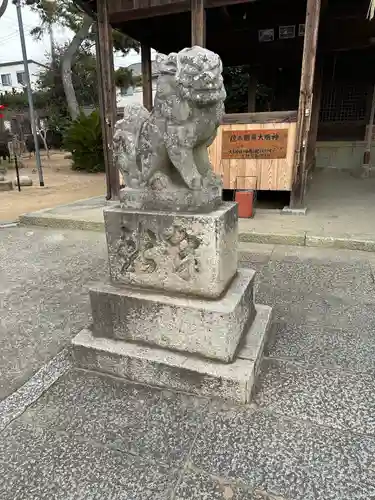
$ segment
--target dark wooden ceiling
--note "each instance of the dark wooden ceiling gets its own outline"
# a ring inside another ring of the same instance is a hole
[[[206,46],[220,55],[225,65],[249,64],[254,65],[286,66],[298,64],[302,56],[303,37],[298,35],[298,26],[305,21],[306,0],[206,0]],[[110,21],[113,27],[161,52],[167,53],[179,50],[190,45],[190,0],[109,0]],[[368,0],[322,0],[321,23],[319,37],[319,51],[325,53],[352,50],[375,48],[375,23],[366,19]],[[278,35],[279,26],[292,25],[296,26],[296,38],[281,40]],[[275,41],[259,43],[258,30],[274,28]],[[80,4],[95,12],[96,8],[96,0],[80,0]]]

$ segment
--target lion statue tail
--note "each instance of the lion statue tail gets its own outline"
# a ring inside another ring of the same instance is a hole
[[[123,177],[125,185],[131,187],[139,187],[142,182],[141,171],[137,164],[137,149],[138,139],[144,122],[148,119],[150,114],[148,110],[140,104],[129,104],[124,106],[124,114],[122,119],[116,122],[115,127],[113,141],[113,147],[114,161],[117,167],[120,171]]]

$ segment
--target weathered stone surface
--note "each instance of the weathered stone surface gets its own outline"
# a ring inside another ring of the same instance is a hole
[[[23,186],[32,186],[33,184],[33,182],[31,178],[27,176],[20,176],[19,179],[21,188]],[[18,182],[16,178],[13,182],[14,186],[18,187]]]
[[[18,389],[34,375],[38,373],[39,368],[55,356],[66,346],[70,346],[72,337],[91,321],[89,297],[89,283],[107,279],[108,273],[106,244],[104,234],[87,231],[62,231],[38,228],[13,227],[0,229],[0,319],[0,401]],[[2,416],[0,411],[0,423],[2,423]]]
[[[339,329],[315,322],[305,322],[297,316],[296,318],[287,317],[286,320],[280,320],[273,325],[273,331],[265,355],[278,359],[282,358],[299,363],[360,372],[375,375],[375,360],[373,354],[375,350],[374,326],[367,323],[358,323],[353,326]]]
[[[167,192],[184,188],[198,191],[211,186],[220,186],[222,181],[213,173],[208,154],[207,148],[215,138],[217,129],[224,112],[224,102],[226,95],[222,75],[222,64],[218,55],[206,49],[196,46],[167,56],[160,54],[156,57],[160,72],[153,110],[150,114],[143,106],[137,104],[125,107],[123,119],[117,122],[114,137],[114,159],[123,176],[125,184],[130,188],[159,191],[166,191],[166,195],[160,195],[165,203],[170,202],[168,208],[178,210],[179,197],[173,199]],[[204,200],[205,196],[203,191],[200,198]],[[183,206],[187,203],[182,196]]]
[[[13,189],[13,185],[11,180],[0,180],[0,191],[8,191]]]
[[[264,314],[257,315],[243,341],[244,356],[241,349],[237,358],[230,364],[207,360],[159,348],[138,345],[133,343],[94,337],[90,330],[82,330],[73,340],[73,346],[72,355],[77,366],[82,368],[111,374],[142,383],[175,389],[206,397],[216,397],[244,403],[249,402],[260,359],[262,354],[263,342],[268,335],[272,311],[268,307],[268,322],[264,323]],[[258,343],[257,350],[255,339],[262,339]],[[252,346],[252,351],[247,346]],[[253,357],[249,356],[250,351]]]
[[[24,412],[26,408],[40,398],[41,395],[63,374],[70,368],[72,364],[68,349],[63,349],[58,355],[45,365],[35,374],[21,387],[3,401],[0,402],[0,432],[13,420]]]
[[[188,456],[193,441],[204,420],[207,401],[193,396],[127,382],[117,377],[108,377],[102,374],[73,369],[55,383],[35,404],[28,408],[19,419],[22,423],[35,425],[84,441],[96,443],[101,447],[116,448],[117,451],[134,454],[151,463],[160,463],[171,467],[182,466]]]
[[[283,245],[287,245],[304,246],[306,237],[305,235],[305,231],[294,231],[290,230],[283,233],[281,232],[278,233],[274,232],[267,232],[251,231],[247,230],[244,232],[240,232],[239,237],[240,242],[247,242],[263,244]]]
[[[203,355],[203,356],[228,362],[232,360],[244,331],[248,329],[254,319],[255,313],[253,298],[254,271],[242,269],[237,274],[223,298],[215,301],[173,296],[157,293],[144,292],[138,289],[100,285],[90,290],[94,336],[139,342],[175,350]]]
[[[224,410],[220,412],[212,411],[206,419],[201,432],[195,441],[189,462],[194,467],[208,472],[213,476],[235,481],[250,489],[254,488],[261,500],[367,500],[375,496],[373,459],[375,448],[375,440],[368,436],[353,434],[287,417],[272,414],[272,406],[265,411],[256,411],[249,409]]]
[[[237,206],[232,203],[225,203],[217,210],[208,214],[153,212],[139,212],[113,207],[104,211],[110,268],[112,282],[173,292],[178,292],[210,298],[217,298],[225,291],[237,270]]]
[[[361,297],[363,303],[375,302],[375,286],[371,268],[368,262],[363,261],[341,262],[322,262],[311,259],[305,259],[301,260],[294,257],[284,258],[274,255],[272,260],[263,267],[260,278],[263,285],[277,290],[278,289],[294,293],[297,292],[305,295],[313,293],[317,293],[323,296],[328,294],[345,299],[352,297]]]
[[[263,353],[264,348],[266,341],[268,342],[269,333],[272,323],[273,315],[272,308],[266,305],[256,304],[256,317],[251,328],[251,335],[247,335],[243,337],[238,350],[238,357],[242,359],[255,360],[260,360],[261,358],[259,353]]]
[[[270,408],[275,415],[281,415],[315,423],[329,427],[371,436],[375,436],[375,422],[373,409],[375,405],[375,386],[373,374],[369,374],[341,371],[334,369],[325,369],[310,365],[294,364],[287,360],[275,360],[267,359],[262,362],[262,371],[257,383],[257,393],[254,401],[259,407]]]
[[[332,248],[364,251],[371,252],[375,252],[375,240],[370,238],[363,237],[356,235],[351,235],[340,237],[336,236],[314,235],[310,235],[308,232],[306,235],[306,246]]]
[[[307,211],[307,207],[301,208],[295,209],[297,208],[290,208],[289,206],[285,206],[281,211],[281,214],[284,215],[299,215],[303,216],[306,215]]]
[[[4,181],[5,180],[5,176],[4,175],[0,173],[0,181]]]
[[[182,388],[193,386],[194,393],[227,397],[245,402],[249,400],[253,379],[269,322],[269,317],[258,325],[256,335],[244,354],[250,361],[238,357],[230,367],[211,363],[208,368],[202,358],[229,363],[235,358],[244,334],[253,324],[255,312],[253,297],[254,271],[237,271],[238,213],[234,203],[221,203],[221,181],[212,170],[207,149],[213,142],[224,111],[225,90],[222,75],[222,64],[218,55],[198,46],[165,56],[158,54],[159,76],[154,106],[150,114],[142,105],[133,105],[125,108],[123,120],[117,121],[113,144],[114,160],[122,175],[126,188],[122,190],[119,205],[103,210],[109,257],[111,284],[98,286],[90,291],[93,321],[92,331],[81,333],[74,350],[82,355],[84,367],[92,364],[95,369],[117,373],[136,380]]]
[[[120,192],[121,207],[126,209],[147,210],[168,210],[172,207],[175,212],[198,212],[202,213],[209,212],[218,208],[222,202],[222,189],[220,185],[215,185],[196,190],[191,190],[185,187],[160,190],[124,188]]]
[[[179,500],[195,500],[199,499],[216,500],[270,500],[268,498],[253,495],[248,489],[236,484],[222,478],[215,478],[201,471],[186,468],[176,491],[175,498]]]
[[[0,499],[5,500],[112,500],[170,500],[173,486],[177,480],[176,470],[167,466],[143,459],[133,454],[123,453],[111,448],[106,448],[93,441],[83,440],[47,429],[16,421],[3,431],[0,446]]]

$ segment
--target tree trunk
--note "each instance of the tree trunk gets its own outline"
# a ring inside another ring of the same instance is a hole
[[[74,121],[79,115],[79,107],[72,81],[72,64],[74,56],[79,47],[88,34],[93,21],[89,16],[85,15],[82,26],[73,38],[62,59],[62,79],[69,112]]]
[[[46,133],[47,131],[43,129],[37,129],[37,131],[39,134],[43,142],[48,159],[50,159],[50,154],[46,138]]]
[[[8,0],[3,0],[0,6],[0,18],[2,17],[6,10],[8,5]]]

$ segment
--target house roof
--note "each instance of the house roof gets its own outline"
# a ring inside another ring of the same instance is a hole
[[[142,67],[141,63],[134,63],[127,66],[127,69],[132,71],[133,76],[137,77],[142,75]],[[159,73],[159,71],[157,65],[155,61],[151,61],[151,68],[152,76],[156,77]]]
[[[0,67],[11,66],[13,66],[23,64],[23,60],[18,60],[14,61],[11,61],[0,63]],[[33,63],[43,67],[47,67],[47,66],[43,64],[32,59],[28,59],[27,62],[28,64]]]

